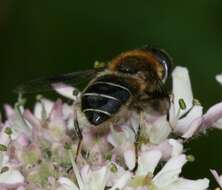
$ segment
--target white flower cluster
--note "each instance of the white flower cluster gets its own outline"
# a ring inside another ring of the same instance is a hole
[[[222,128],[222,102],[218,103],[210,108],[206,113],[203,113],[203,108],[198,101],[194,99],[191,86],[188,70],[183,67],[176,67],[172,74],[173,82],[173,86],[169,116],[169,122],[166,115],[153,115],[146,113],[139,115],[136,113],[132,113],[128,121],[120,126],[110,126],[110,131],[97,134],[93,129],[84,125],[82,128],[83,138],[82,154],[80,154],[76,163],[74,160],[76,155],[78,140],[73,131],[73,120],[77,117],[75,112],[78,108],[59,101],[55,102],[42,98],[39,99],[35,106],[33,113],[25,109],[21,100],[16,104],[14,110],[8,105],[5,106],[7,121],[0,123],[0,190],[8,190],[12,189],[23,190],[27,189],[40,190],[159,190],[204,190],[209,188],[209,181],[207,178],[194,180],[184,178],[180,176],[183,166],[193,158],[190,156],[186,156],[183,147],[183,142],[199,134],[204,132],[209,128]],[[76,100],[77,98],[73,96],[73,87],[58,88],[56,91],[66,97]],[[222,189],[222,177],[214,170],[211,171]],[[222,78],[219,74],[216,79],[222,84]],[[140,125],[140,132],[138,137],[136,134]]]

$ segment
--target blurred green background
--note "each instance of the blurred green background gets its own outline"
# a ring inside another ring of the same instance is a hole
[[[104,1],[100,0],[96,1],[81,1],[67,0],[63,1],[55,0],[18,0],[0,1],[0,62],[1,66],[0,95],[0,100],[1,110],[4,103],[11,103],[15,102],[17,97],[12,92],[16,85],[28,80],[39,77],[91,68],[95,60],[105,61],[110,59],[122,51],[143,46],[145,44],[153,44],[168,50],[174,59],[176,65],[182,65],[189,68],[195,97],[199,99],[206,108],[222,99],[222,88],[215,80],[215,75],[222,72],[222,0],[212,0],[180,1],[176,0],[166,1],[145,0],[131,1]],[[221,149],[217,148],[222,146],[222,133],[219,131],[209,133],[206,137],[201,137],[188,145],[188,152],[194,154],[197,161],[185,167],[185,176],[202,177],[209,176],[208,167],[222,169],[222,156]]]

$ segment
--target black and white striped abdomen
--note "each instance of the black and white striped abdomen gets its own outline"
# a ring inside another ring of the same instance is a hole
[[[90,123],[94,125],[98,125],[102,123],[108,119],[114,114],[117,113],[122,105],[125,104],[130,97],[131,93],[129,86],[126,81],[125,81],[120,77],[112,75],[105,75],[100,77],[89,86],[85,90],[82,96],[81,102],[82,110]]]

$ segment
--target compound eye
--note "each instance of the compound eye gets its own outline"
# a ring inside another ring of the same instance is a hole
[[[165,50],[151,47],[152,48],[148,48],[148,50],[152,52],[157,58],[160,63],[163,67],[164,72],[163,75],[162,81],[165,82],[169,75],[171,71],[172,63],[172,58],[170,56]]]

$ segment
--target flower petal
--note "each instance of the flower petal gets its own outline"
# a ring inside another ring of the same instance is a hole
[[[40,101],[42,102],[37,102],[34,107],[34,113],[35,117],[41,120],[43,115],[43,112],[45,112],[46,116],[47,119],[53,107],[53,102],[51,100],[44,98],[43,97]]]
[[[107,166],[100,167],[99,169],[95,170],[94,171],[90,169],[88,165],[87,165],[81,170],[81,174],[83,181],[83,182],[86,187],[85,189],[94,190],[104,190],[106,184],[107,176]]]
[[[138,168],[136,172],[136,175],[143,176],[147,175],[149,173],[153,173],[156,167],[160,160],[162,155],[160,151],[154,150],[150,151],[146,151],[141,153],[138,158]]]
[[[210,171],[216,180],[219,186],[222,188],[222,176],[219,176],[219,175],[216,170],[210,170]]]
[[[189,131],[189,128],[192,122],[196,119],[202,116],[203,112],[203,107],[199,105],[195,105],[187,115],[187,116],[179,120],[178,120],[175,130],[176,133],[184,134],[188,129]]]
[[[21,173],[17,170],[9,170],[1,174],[0,175],[0,187],[1,185],[1,184],[8,185],[20,184],[24,183],[24,178]]]
[[[121,189],[125,187],[132,176],[133,175],[129,172],[127,172],[121,177],[120,178],[112,188],[108,190],[112,190]]]
[[[161,116],[158,120],[151,124],[149,123],[146,124],[148,125],[144,127],[148,130],[150,131],[148,133],[147,131],[147,136],[149,136],[149,138],[150,142],[154,144],[158,144],[167,139],[167,138],[171,131],[171,126],[170,128],[169,121],[168,123],[165,116],[162,117]]]
[[[73,95],[73,93],[75,89],[75,88],[69,85],[67,85],[63,83],[56,83],[58,84],[53,84],[53,87],[56,92],[61,95],[72,100],[76,100],[76,96]]]
[[[61,186],[58,188],[56,189],[59,190],[79,190],[75,184],[69,179],[65,177],[60,177],[58,180],[58,181]]]
[[[216,76],[216,80],[221,84],[222,84],[222,73]]]
[[[124,152],[124,159],[126,164],[128,168],[129,169],[131,170],[135,167],[136,161],[135,147],[134,144],[132,144],[128,145],[128,146]]]
[[[218,120],[222,118],[222,102],[216,104],[210,108],[209,109],[205,115],[204,113],[203,120],[203,129],[205,129],[209,127],[212,127],[214,123],[218,121]]]
[[[1,171],[2,167],[4,167],[5,164],[8,163],[9,159],[9,157],[6,153],[0,152],[0,169]]]
[[[180,108],[179,104],[179,100],[182,99],[183,99],[186,105],[186,107],[185,109],[180,111],[180,115],[184,114],[185,113],[192,107],[193,103],[193,96],[190,79],[189,74],[187,68],[183,67],[177,66],[174,70],[172,74],[173,80],[173,91],[174,99],[175,111],[177,112],[179,109]]]
[[[171,157],[178,156],[183,152],[183,145],[177,140],[173,139],[169,139],[168,141],[171,146],[172,146]]]
[[[7,104],[5,104],[4,107],[5,112],[7,117],[7,119],[9,119],[14,116],[15,112],[11,106]]]
[[[25,118],[27,122],[28,120],[28,122],[32,127],[36,127],[37,128],[41,127],[41,124],[40,119],[38,119],[34,116],[30,110],[25,110],[23,114],[24,120]]]
[[[220,119],[214,124],[215,128],[222,129],[222,119]]]
[[[201,117],[199,118],[198,118],[192,122],[188,129],[188,131],[185,131],[187,132],[183,134],[182,137],[186,139],[190,138],[195,134],[199,132],[200,127],[202,124],[203,118]]]
[[[179,175],[181,171],[183,166],[186,162],[187,161],[185,155],[179,155],[179,156],[171,158],[165,165],[161,170],[153,179],[155,185],[161,188],[162,187],[166,186],[172,183],[178,179],[178,175]]]
[[[209,180],[207,178],[196,180],[192,180],[181,178],[180,177],[177,181],[163,188],[160,189],[163,190],[206,190],[208,188],[209,184]]]
[[[151,146],[144,145],[141,149],[144,150],[156,150],[161,152],[162,154],[162,155],[161,159],[166,161],[170,159],[168,158],[174,157],[180,155],[183,151],[183,147],[182,142],[181,142],[178,140],[173,139],[169,139],[157,145]]]

